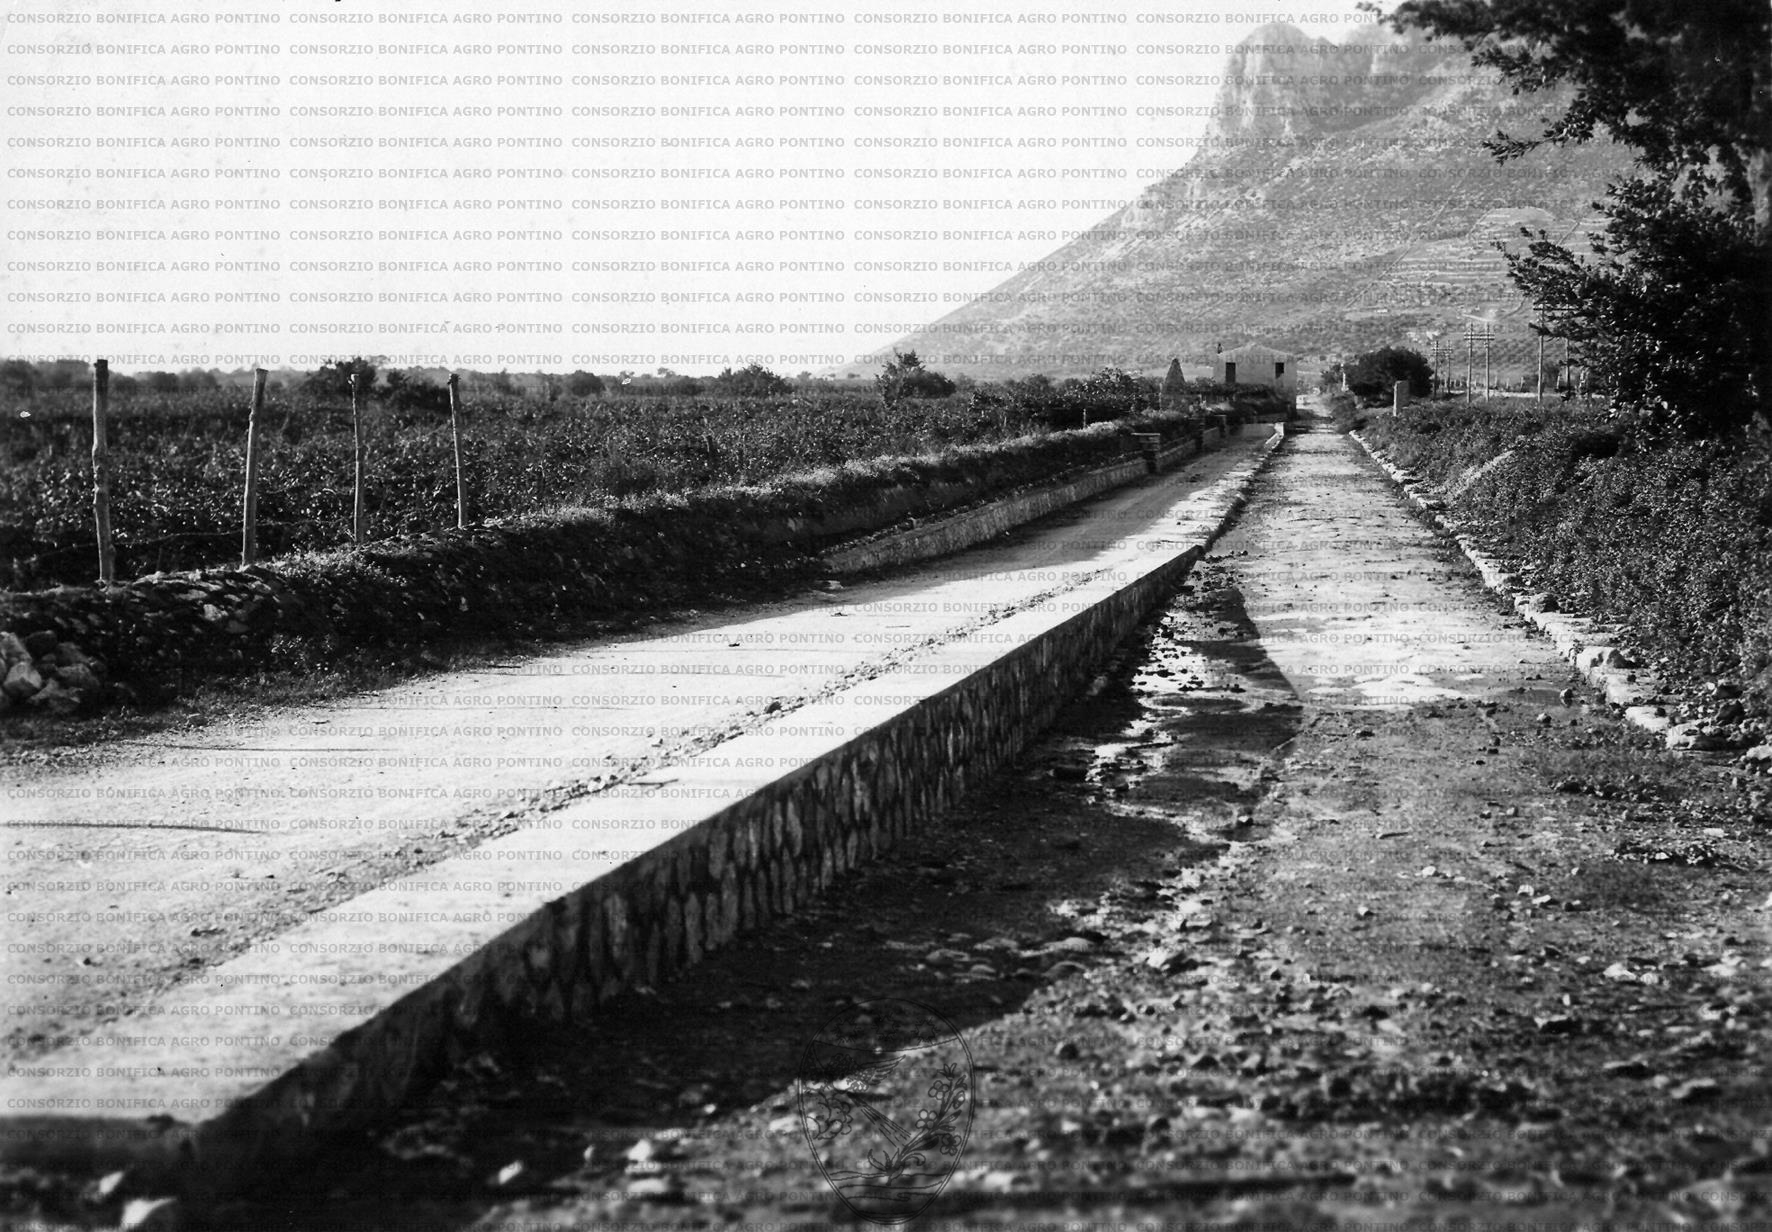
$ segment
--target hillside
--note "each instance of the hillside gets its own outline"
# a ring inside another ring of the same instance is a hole
[[[1312,357],[1408,339],[1410,331],[1442,330],[1463,369],[1462,327],[1471,316],[1495,319],[1497,374],[1520,375],[1531,368],[1530,311],[1510,282],[1495,240],[1517,241],[1523,225],[1584,246],[1584,219],[1628,158],[1611,145],[1539,153],[1499,166],[1479,143],[1498,129],[1531,133],[1546,100],[1512,97],[1490,74],[1473,70],[1459,47],[1370,32],[1343,46],[1277,23],[1251,34],[1228,57],[1212,131],[1191,162],[1030,270],[897,343],[949,371],[988,375],[1079,370],[1110,363],[1137,371],[1161,371],[1173,355],[1190,365],[1208,363],[1216,342],[1232,345],[1251,337]]]

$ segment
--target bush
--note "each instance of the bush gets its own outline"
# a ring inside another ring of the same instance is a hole
[[[1432,369],[1425,357],[1409,348],[1388,347],[1357,355],[1346,368],[1348,390],[1358,396],[1366,399],[1387,400],[1392,398],[1394,384],[1398,381],[1407,381],[1411,394],[1418,397],[1427,395],[1432,390]]]
[[[901,353],[894,351],[893,358],[875,380],[882,402],[890,408],[907,399],[938,399],[947,397],[956,391],[955,383],[944,375],[925,368],[914,351]]]
[[[792,387],[788,381],[759,363],[754,362],[735,372],[730,366],[707,383],[712,391],[723,396],[740,397],[766,397],[792,393]]]
[[[605,382],[598,375],[578,369],[565,379],[566,392],[573,397],[583,398],[602,395],[606,390]]]
[[[1359,401],[1351,392],[1336,392],[1329,397],[1327,404],[1331,412],[1336,431],[1344,433],[1364,430],[1368,422],[1367,417],[1361,413]]]

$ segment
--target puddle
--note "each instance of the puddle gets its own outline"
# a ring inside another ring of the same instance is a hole
[[[1050,773],[1086,784],[1088,802],[1110,816],[1169,822],[1196,838],[1255,838],[1260,821],[1258,809],[1279,760],[1303,722],[1303,703],[1278,667],[1267,657],[1243,603],[1221,566],[1201,565],[1187,588],[1129,642],[1088,702],[1078,707],[1072,722],[1048,744]]]

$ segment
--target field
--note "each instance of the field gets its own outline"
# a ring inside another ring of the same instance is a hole
[[[966,394],[887,407],[870,393],[838,390],[764,398],[626,397],[544,400],[519,394],[467,396],[463,447],[471,521],[571,505],[596,505],[629,496],[737,484],[750,485],[855,459],[937,452],[947,446],[998,441],[1044,430],[1037,416],[1012,404],[978,405]],[[109,432],[117,577],[238,562],[248,395],[226,389],[174,394],[137,393],[112,399]],[[39,393],[0,412],[0,590],[91,584],[96,575],[90,479],[91,395],[75,389]],[[348,401],[273,392],[261,430],[260,551],[265,556],[348,543],[351,517],[352,431]],[[365,408],[367,534],[375,539],[454,526],[456,505],[448,413],[370,404]]]

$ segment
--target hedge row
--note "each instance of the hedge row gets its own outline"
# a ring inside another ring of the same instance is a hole
[[[1676,686],[1689,690],[1722,679],[1742,685],[1750,710],[1772,714],[1772,441],[1765,437],[1698,443],[1655,440],[1632,425],[1562,408],[1426,408],[1370,418],[1363,435],[1400,465],[1449,490],[1449,510],[1569,609],[1619,624]]]
[[[1110,462],[1131,449],[1128,430],[1154,431],[1172,440],[1195,430],[1196,421],[1178,413],[950,450],[937,455],[858,462],[792,476],[766,487],[730,487],[625,500],[605,507],[568,509],[239,568],[153,575],[110,589],[65,587],[29,593],[0,593],[0,629],[39,646],[73,645],[107,669],[112,688],[148,683],[159,693],[187,676],[255,667],[302,670],[360,648],[415,647],[442,637],[542,630],[562,618],[614,616],[742,593],[815,573],[818,552],[839,540],[958,507],[1004,491]]]

